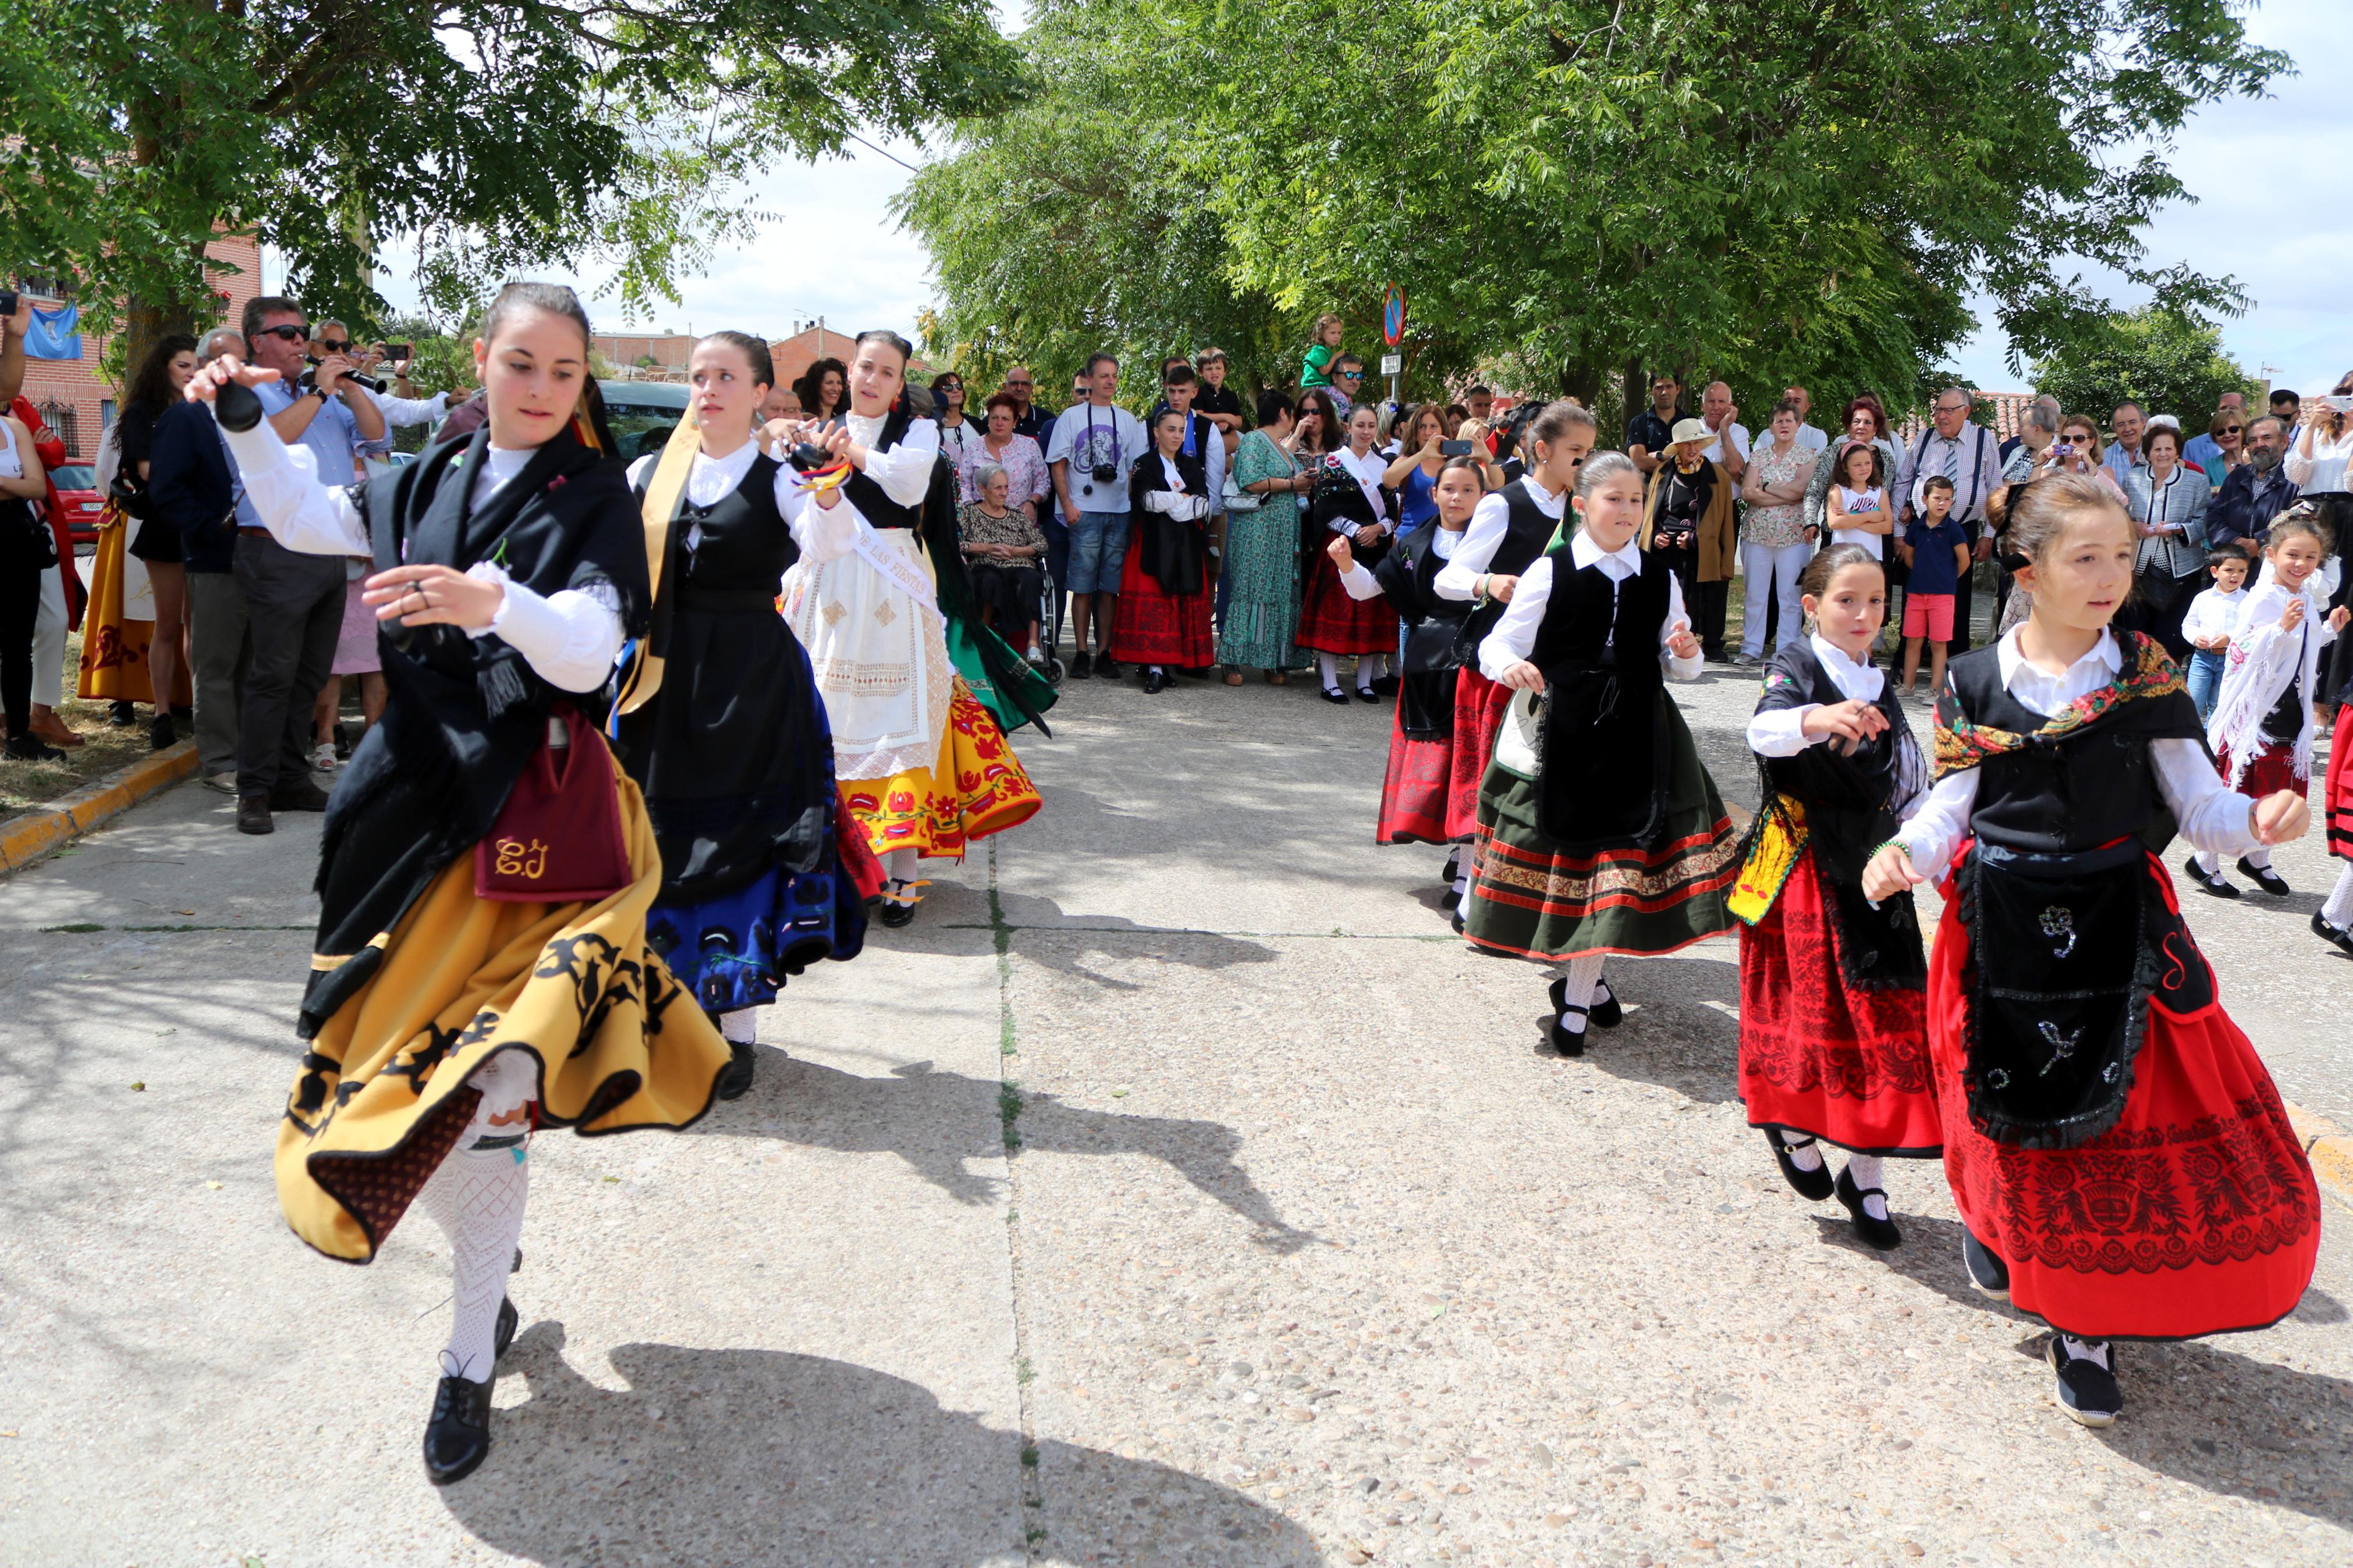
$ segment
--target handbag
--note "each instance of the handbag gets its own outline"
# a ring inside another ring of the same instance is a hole
[[[476,846],[475,889],[477,897],[493,901],[595,902],[609,897],[635,882],[622,831],[613,759],[602,737],[575,707],[560,703],[549,717],[550,735],[534,750],[513,785],[491,830]],[[552,744],[559,729],[568,743]]]

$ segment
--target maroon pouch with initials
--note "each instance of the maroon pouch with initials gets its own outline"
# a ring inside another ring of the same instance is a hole
[[[476,896],[498,901],[595,902],[611,896],[635,881],[623,837],[613,759],[602,737],[575,708],[563,704],[552,715],[565,722],[571,744],[558,749],[542,742],[518,778],[490,834],[476,845]]]

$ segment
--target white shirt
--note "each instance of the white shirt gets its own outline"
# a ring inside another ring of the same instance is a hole
[[[2353,463],[2353,420],[2348,420],[2343,433],[2334,442],[2326,437],[2316,425],[2312,429],[2311,458],[2301,456],[2301,436],[2288,450],[2283,465],[2288,479],[2298,485],[2305,495],[2346,491],[2348,463]]]
[[[820,563],[839,557],[854,548],[860,521],[854,507],[838,506],[828,510],[806,506],[797,470],[781,463],[773,483],[776,500],[802,554]],[[717,459],[697,451],[685,488],[685,500],[698,508],[710,508],[739,488],[760,454],[757,442],[747,440],[733,452]],[[633,487],[649,481],[661,454],[650,452],[631,463],[627,475]],[[698,549],[702,534],[699,521],[689,526],[685,541],[689,552]]]
[[[1728,430],[1735,454],[1744,462],[1748,458],[1751,449],[1751,434],[1746,426],[1736,422],[1730,422],[1725,429],[1716,431],[1701,453],[1702,459],[1721,462],[1725,461],[1725,438]]]
[[[1527,658],[1544,616],[1553,581],[1552,557],[1549,552],[1534,563],[1521,577],[1501,619],[1480,646],[1480,671],[1492,680],[1500,680],[1503,670]],[[1596,565],[1617,584],[1641,574],[1643,556],[1632,539],[1618,551],[1606,553],[1581,531],[1570,542],[1571,563],[1579,569]],[[1684,659],[1669,652],[1666,646],[1672,632],[1689,624],[1677,579],[1668,574],[1669,604],[1658,635],[1661,661],[1671,679],[1695,679],[1704,668],[1704,654]]]
[[[2194,644],[2200,639],[2232,636],[2236,633],[2240,616],[2245,605],[2247,592],[2243,585],[2240,589],[2226,593],[2218,587],[2210,587],[2194,597],[2184,616],[2182,635]],[[2225,652],[2200,648],[2195,651]]]
[[[2165,738],[2148,742],[2159,793],[2179,825],[2179,836],[2196,848],[2224,856],[2242,852],[2258,842],[2252,829],[2252,803],[2232,790],[2218,774],[2203,746],[2194,739]],[[2028,661],[2021,650],[2022,626],[2005,635],[1998,645],[2000,675],[2009,693],[2031,710],[2049,718],[2076,700],[2112,682],[2122,668],[2122,654],[2113,632],[2104,632],[2092,649],[2058,676],[2050,675]],[[1914,868],[1941,882],[1955,848],[1968,833],[1981,768],[1953,772],[1935,785],[1920,810],[1897,831],[1894,840],[1905,847]]]
[[[1775,758],[1793,756],[1829,737],[1803,733],[1804,719],[1823,705],[1808,703],[1798,707],[1757,711],[1750,719],[1746,731],[1747,744],[1757,755]],[[1809,646],[1836,688],[1848,699],[1875,703],[1884,687],[1884,674],[1866,658],[1856,660],[1816,633],[1809,636]]]
[[[1134,464],[1152,449],[1151,437],[1136,416],[1119,406],[1099,407],[1088,401],[1066,409],[1057,419],[1043,450],[1048,464],[1067,463],[1065,479],[1069,500],[1082,512],[1124,513],[1130,509],[1128,477]],[[1107,483],[1094,480],[1092,469],[1100,463],[1116,468],[1116,476]]]
[[[1340,574],[1340,583],[1352,599],[1367,600],[1382,595],[1383,591],[1372,571],[1361,563],[1353,560],[1349,568]],[[1461,547],[1466,537],[1465,531],[1451,531],[1440,526],[1431,533],[1431,550],[1441,560],[1450,560]]]
[[[618,603],[609,593],[566,589],[544,597],[509,578],[503,567],[480,561],[467,570],[467,577],[503,584],[503,601],[487,626],[461,628],[471,637],[496,635],[519,651],[541,677],[564,690],[586,693],[604,684],[625,638]],[[306,447],[289,447],[264,423],[247,432],[222,432],[255,513],[281,546],[301,553],[371,557],[374,549],[346,489],[322,486],[316,473],[316,454]],[[509,482],[527,465],[533,452],[491,447],[472,479],[474,504]]]
[[[887,451],[877,449],[885,416],[849,414],[841,421],[854,442],[868,449],[869,458],[864,472],[897,505],[913,507],[926,496],[939,449],[939,426],[931,419],[912,419],[899,445]],[[780,474],[778,500],[806,556],[818,563],[849,552],[871,527],[853,501],[838,491],[834,506],[817,505],[810,492],[795,484],[787,489]],[[735,455],[748,467],[750,459],[742,453],[756,450],[756,443],[749,443]]]
[[[1881,516],[1892,520],[1892,513],[1883,486],[1857,492],[1842,484],[1836,486],[1845,514],[1852,515],[1859,511],[1874,510]],[[1883,559],[1889,535],[1851,528],[1829,528],[1830,544],[1854,544],[1868,550],[1874,558]]]
[[[1181,521],[1190,521],[1207,515],[1210,505],[1208,496],[1189,494],[1186,491],[1183,474],[1175,458],[1156,453],[1166,489],[1149,491],[1143,497],[1145,510]]]
[[[436,423],[445,415],[450,395],[446,390],[424,398],[404,398],[388,395],[368,394],[377,405],[388,427],[398,428]]]
[[[1508,532],[1511,510],[1503,491],[1489,492],[1479,500],[1461,542],[1434,580],[1433,588],[1440,597],[1467,601],[1474,598],[1478,577],[1486,574],[1495,552]],[[1568,491],[1549,492],[1532,472],[1524,477],[1527,493],[1543,514],[1558,521],[1566,516]]]
[[[1810,424],[1800,424],[1796,432],[1795,438],[1797,445],[1807,449],[1820,451],[1827,449],[1830,438],[1825,431]]]

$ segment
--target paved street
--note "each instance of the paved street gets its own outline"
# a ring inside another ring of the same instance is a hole
[[[1545,1049],[1540,972],[1466,951],[1436,913],[1440,851],[1370,842],[1390,712],[1252,684],[1071,687],[1051,740],[1018,738],[1046,811],[936,880],[918,923],[797,982],[767,1019],[758,1086],[688,1135],[540,1139],[491,1459],[446,1492],[427,1485],[417,1453],[446,1324],[447,1248],[420,1215],[364,1270],[309,1254],[278,1217],[268,1156],[298,1049],[290,1028],[308,951],[317,819],[284,816],[274,838],[238,837],[225,797],[180,786],[0,890],[0,1562],[31,1565],[593,1564],[1300,1564],[2346,1563],[2353,1553],[2353,1212],[2331,1199],[2318,1278],[2295,1318],[2269,1333],[2120,1351],[2129,1409],[2107,1433],[2080,1430],[2051,1406],[2039,1325],[1969,1291],[1940,1171],[1892,1163],[1888,1186],[1907,1245],[1883,1258],[1852,1241],[1842,1211],[1788,1193],[1734,1096],[1737,975],[1730,940],[1610,970],[1630,1017],[1576,1062]],[[2294,1100],[2353,1127],[2353,969],[2305,930],[2333,868],[2314,839],[2280,857],[2294,899],[2190,903],[2231,1005]],[[1754,681],[1721,670],[1679,693],[1725,796],[1754,804],[1754,771],[1739,738]]]

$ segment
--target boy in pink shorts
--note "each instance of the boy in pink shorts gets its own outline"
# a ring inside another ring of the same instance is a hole
[[[1931,644],[1931,697],[1942,691],[1949,643],[1954,631],[1955,598],[1961,574],[1970,570],[1971,555],[1966,527],[1948,519],[1956,491],[1951,479],[1937,474],[1922,481],[1919,515],[1907,528],[1900,547],[1910,567],[1904,613],[1904,692],[1910,695],[1915,688],[1924,636]]]

